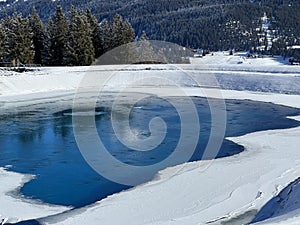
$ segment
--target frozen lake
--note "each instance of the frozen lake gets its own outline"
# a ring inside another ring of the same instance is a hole
[[[72,124],[72,110],[61,105],[57,107],[56,101],[45,105],[34,105],[20,111],[18,109],[0,116],[0,167],[6,167],[13,171],[24,173],[35,174],[36,178],[23,186],[20,191],[26,197],[40,200],[47,203],[78,207],[88,205],[109,195],[130,187],[112,182],[104,178],[94,171],[84,160],[77,146],[74,136]],[[152,165],[168,157],[176,146],[180,135],[180,119],[173,106],[164,99],[151,96],[136,103],[130,114],[130,125],[139,137],[146,137],[150,135],[148,125],[152,117],[159,116],[167,123],[167,131],[166,136],[162,143],[153,150],[146,152],[138,152],[126,147],[119,141],[114,133],[111,123],[111,106],[110,101],[106,101],[104,105],[100,105],[96,108],[95,119],[99,135],[107,148],[114,157],[121,161],[130,165]],[[288,119],[285,117],[299,115],[299,110],[287,107],[266,103],[243,100],[226,100],[227,114],[227,120],[226,137],[238,136],[257,131],[295,127],[300,126],[300,122]],[[207,100],[199,97],[192,97],[198,112],[201,127],[199,141],[195,152],[190,161],[200,160],[207,143],[211,128],[211,118]],[[224,157],[242,152],[242,147],[228,140],[224,140],[218,157]],[[184,97],[171,97],[179,104],[185,104],[186,100]],[[116,115],[120,124],[125,119],[121,109]]]

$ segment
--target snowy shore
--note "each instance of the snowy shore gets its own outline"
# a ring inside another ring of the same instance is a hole
[[[23,184],[29,181],[34,178],[33,176],[6,171],[4,168],[0,168],[0,177],[1,181],[0,192],[0,197],[1,201],[0,208],[0,221],[4,218],[8,218],[8,222],[16,222],[26,220],[58,214],[59,213],[68,210],[69,208],[61,206],[53,206],[44,204],[40,202],[34,201],[19,195],[18,190]]]
[[[300,177],[300,154],[298,150],[300,143],[300,127],[290,129],[259,132],[229,139],[245,147],[245,151],[232,157],[214,160],[213,163],[204,161],[188,163],[161,171],[154,180],[127,191],[116,194],[83,209],[79,209],[56,216],[49,216],[68,210],[64,207],[41,205],[41,203],[26,201],[18,196],[7,194],[14,191],[31,178],[30,176],[13,173],[0,169],[1,181],[10,184],[0,188],[0,200],[5,199],[5,204],[0,203],[0,214],[14,222],[21,220],[46,217],[40,221],[46,224],[100,224],[124,224],[124,220],[128,224],[218,224],[233,221],[236,217],[250,223],[258,211],[272,198],[291,182]],[[43,68],[39,71],[22,74],[0,74],[0,110],[4,111],[13,107],[31,104],[35,102],[43,102],[50,98],[56,100],[71,102],[73,95],[86,72],[98,73],[99,67],[76,67],[72,68]],[[220,72],[220,68],[227,68],[245,76],[254,76],[258,77],[266,75],[261,71],[269,71],[268,75],[276,77],[289,77],[293,79],[300,75],[300,68],[282,65],[277,61],[266,59],[264,63],[259,58],[257,65],[252,61],[245,61],[243,65],[238,64],[239,60],[245,60],[239,56],[224,59],[219,55],[205,59],[209,70]],[[268,93],[255,90],[248,91],[230,90],[221,90],[224,99],[247,99],[257,101],[270,102],[300,109],[300,95],[295,94],[291,95],[277,93],[277,83],[271,84]],[[167,65],[140,65],[127,67],[125,72],[123,66],[109,67],[111,66],[100,67],[103,74],[113,71],[147,74],[162,73],[168,69]],[[192,87],[184,84],[182,88],[189,96],[217,97],[215,89]],[[176,91],[169,87],[141,87],[133,89],[137,92],[151,92],[152,88],[159,96],[176,95]],[[188,71],[200,70],[201,65],[193,64],[181,66]],[[292,214],[296,219],[290,222],[299,221],[299,214]],[[292,119],[300,120],[300,116]],[[151,66],[151,70],[145,69]],[[230,72],[227,76],[233,76]],[[221,61],[216,62],[211,59]]]

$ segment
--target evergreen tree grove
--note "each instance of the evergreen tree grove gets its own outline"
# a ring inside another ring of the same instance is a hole
[[[129,22],[117,14],[110,23],[104,19],[100,24],[90,10],[84,11],[77,11],[73,5],[69,14],[65,14],[62,7],[58,6],[55,15],[51,18],[46,26],[42,22],[36,10],[33,8],[31,14],[25,18],[20,14],[14,13],[11,17],[5,14],[0,22],[0,54],[2,63],[16,61],[26,64],[37,64],[55,66],[80,66],[91,65],[96,59],[107,51],[116,47],[133,41],[135,36],[134,30]]]

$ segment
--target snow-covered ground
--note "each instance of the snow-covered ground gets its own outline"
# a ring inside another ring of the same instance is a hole
[[[153,224],[240,224],[250,222],[258,211],[271,199],[278,194],[290,183],[300,177],[300,154],[298,150],[300,143],[300,127],[290,129],[259,132],[229,139],[244,146],[245,151],[235,156],[208,161],[194,162],[176,166],[159,172],[155,179],[147,183],[126,191],[116,194],[85,208],[71,211],[55,216],[45,217],[67,210],[63,207],[41,205],[41,203],[32,202],[11,193],[31,177],[0,170],[1,180],[9,184],[0,189],[0,200],[5,199],[5,204],[0,203],[0,217],[8,217],[12,222],[18,219],[28,219],[46,217],[39,220],[46,224],[125,224]],[[300,67],[286,65],[281,58],[246,59],[242,53],[231,56],[221,53],[216,53],[212,56],[208,56],[201,59],[192,59],[192,65],[180,65],[183,70],[188,72],[193,77],[201,77],[222,74],[222,81],[227,80],[223,84],[221,94],[226,99],[247,99],[285,105],[300,109],[299,81],[300,77]],[[173,66],[165,65],[135,65],[131,66],[74,67],[70,68],[42,68],[38,71],[21,74],[10,72],[0,72],[0,110],[7,110],[18,105],[27,105],[36,102],[43,102],[50,98],[56,101],[70,101],[80,81],[86,73],[102,74],[104,77],[116,72],[125,75],[145,76],[157,73],[166,74],[170,76],[178,75],[177,81],[182,84],[182,89],[190,96],[220,97],[216,92],[215,88],[208,85],[202,88],[194,87],[191,81],[183,80]],[[278,213],[279,217],[261,224],[300,224],[300,210],[292,211],[286,210],[284,215]],[[154,88],[158,96],[178,95],[178,92],[168,85],[161,86],[157,84],[145,87],[141,85],[133,89],[138,92],[147,92],[151,93]],[[238,84],[241,79],[245,82],[253,83],[245,92],[240,85],[231,86],[234,81]],[[266,86],[259,80],[266,75],[272,77],[267,88],[261,89],[258,85]],[[126,77],[118,82],[126,84]],[[288,216],[290,223],[285,223]],[[300,117],[294,117],[295,120],[300,120]],[[30,213],[24,212],[26,208]],[[287,83],[282,85],[282,80]]]

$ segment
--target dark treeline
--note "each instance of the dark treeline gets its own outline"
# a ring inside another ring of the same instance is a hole
[[[58,6],[54,15],[50,18],[49,22],[45,25],[34,8],[28,16],[24,17],[16,12],[11,16],[5,14],[0,22],[0,53],[2,58],[2,62],[19,62],[25,64],[37,64],[55,66],[62,66],[89,65],[97,58],[106,52],[116,47],[133,41],[135,37],[134,31],[131,25],[128,21],[123,19],[121,15],[117,14],[109,21],[104,19],[101,23],[98,23],[98,19],[92,14],[90,10],[76,10],[73,5],[69,12],[65,14],[61,6]]]

